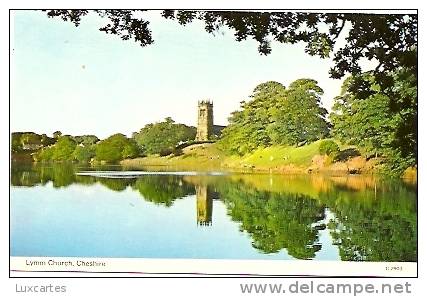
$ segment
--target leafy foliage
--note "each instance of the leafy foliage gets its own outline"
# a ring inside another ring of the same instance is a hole
[[[121,134],[114,134],[106,139],[99,142],[96,146],[96,160],[100,161],[104,161],[109,163],[113,163],[121,160],[125,158],[133,158],[139,155],[139,151],[138,147],[136,143],[133,139],[128,139],[125,135]]]
[[[356,78],[362,80],[370,86],[370,92],[363,98],[359,92],[352,92],[350,86],[355,78],[351,77],[344,82],[341,96],[336,97],[332,113],[330,117],[333,124],[333,135],[343,142],[360,146],[364,149],[367,156],[378,155],[386,157],[390,169],[392,173],[400,174],[405,168],[416,165],[417,151],[417,79],[408,69],[398,69],[393,76],[393,84],[389,91],[385,91],[380,87],[371,73],[365,73]]]
[[[54,150],[54,148],[52,147],[46,147],[48,148],[43,148],[38,151],[33,157],[35,161],[40,162],[46,162],[54,160],[52,158]]]
[[[75,136],[73,137],[75,141],[79,144],[81,144],[85,146],[88,146],[96,144],[99,140],[99,139],[97,136],[93,135],[83,135],[81,136]]]
[[[328,123],[325,121],[327,110],[321,106],[320,96],[323,95],[323,90],[317,85],[317,81],[310,79],[300,79],[291,83],[285,94],[285,100],[271,109],[272,123],[267,129],[273,144],[279,144],[292,145],[300,143],[311,142],[326,137],[329,131]]]
[[[173,152],[176,146],[180,144],[194,139],[196,134],[196,130],[194,127],[190,127],[183,124],[176,124],[169,116],[165,121],[147,125],[141,129],[139,133],[134,133],[133,137],[142,151],[148,154],[156,154],[167,155]]]
[[[45,134],[42,134],[41,137],[41,142],[44,147],[52,145],[56,143],[56,139],[54,138],[49,137]]]
[[[60,137],[61,135],[62,137],[62,132],[60,131],[56,131],[53,133],[53,137],[56,139]]]
[[[338,144],[332,140],[325,140],[321,142],[319,146],[319,152],[320,154],[324,154],[329,156],[340,151]]]
[[[91,159],[95,157],[96,154],[95,147],[94,145],[90,146],[82,146],[78,145],[75,149],[72,156],[75,161],[82,162],[88,163],[87,162],[91,161]]]
[[[223,27],[228,27],[234,34],[236,41],[241,41],[251,38],[257,41],[259,53],[266,55],[271,53],[271,41],[294,44],[301,42],[306,44],[305,52],[325,58],[334,52],[334,65],[330,71],[331,76],[335,78],[341,78],[347,73],[355,74],[361,72],[359,61],[363,59],[377,61],[377,73],[382,74],[392,71],[398,66],[402,66],[411,68],[415,67],[417,56],[410,50],[417,46],[417,36],[418,20],[416,14],[375,14],[353,13],[317,13],[295,12],[248,12],[226,11],[201,11],[165,10],[162,14],[165,18],[177,21],[181,25],[185,25],[195,20],[201,20],[205,25],[205,30],[213,34]],[[137,11],[127,10],[94,10],[94,13],[107,20],[107,24],[99,29],[109,34],[119,35],[124,41],[132,38],[142,46],[153,43],[151,32],[148,28],[149,22],[144,20],[142,10]],[[78,26],[82,18],[88,14],[89,10],[49,10],[46,14],[50,17],[59,17]],[[343,36],[347,37],[343,47],[337,49],[337,40]]]
[[[34,151],[41,148],[41,147],[45,147],[51,145],[55,143],[55,139],[49,137],[45,134],[40,135],[36,133],[32,132],[13,132],[12,135],[12,152],[15,153],[25,151]]]
[[[222,149],[233,154],[243,155],[260,147],[265,147],[271,145],[295,145],[301,142],[312,142],[328,135],[328,125],[325,119],[327,111],[320,106],[320,95],[324,93],[315,80],[307,79],[299,79],[292,83],[287,90],[281,83],[271,81],[258,85],[254,90],[250,102],[242,102],[242,110],[233,113],[229,120],[231,124],[222,131],[222,137],[219,144]]]
[[[73,153],[77,145],[71,136],[59,136],[55,144],[50,146],[41,148],[34,156],[34,160],[44,162],[53,161],[73,161]]]
[[[21,141],[21,137],[23,133],[21,132],[13,132],[11,136],[11,149],[12,153],[16,153],[22,151],[23,149]]]
[[[133,15],[135,11],[133,10],[92,10],[101,17],[108,20],[107,24],[99,29],[107,34],[111,34],[120,36],[122,40],[128,40],[132,38],[142,46],[148,45],[153,43],[151,32],[148,28],[149,22],[137,17]],[[48,17],[60,17],[62,20],[72,22],[76,27],[80,25],[81,19],[90,12],[87,10],[49,10],[47,13]]]
[[[70,136],[60,136],[57,141],[53,148],[53,153],[52,151],[51,159],[54,161],[63,161],[72,160],[72,156],[77,144],[76,143]]]
[[[259,147],[264,147],[271,144],[271,140],[265,128],[271,123],[271,115],[270,111],[273,106],[280,103],[285,96],[285,88],[281,83],[270,81],[259,85],[254,90],[250,101],[241,103],[241,111],[233,112],[229,120],[229,124],[222,132],[221,139],[219,143],[220,148],[230,153],[242,155],[252,151]]]

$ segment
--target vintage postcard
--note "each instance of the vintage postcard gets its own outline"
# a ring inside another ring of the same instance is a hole
[[[416,277],[418,257],[417,176],[418,120],[418,11],[196,10],[47,10],[10,10],[10,276],[62,275],[133,273],[138,276],[229,276]]]

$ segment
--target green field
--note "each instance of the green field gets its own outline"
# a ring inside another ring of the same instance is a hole
[[[262,171],[279,170],[286,166],[292,166],[298,171],[303,171],[310,166],[314,156],[319,155],[319,147],[321,140],[300,147],[290,146],[275,146],[264,148],[260,148],[252,153],[242,156],[229,156],[217,148],[216,144],[211,144],[193,145],[183,149],[182,155],[176,156],[168,156],[162,157],[155,155],[141,158],[122,160],[122,164],[126,166],[167,166],[183,168],[204,169],[210,168],[234,170],[251,170]]]
[[[313,157],[319,153],[319,146],[321,141],[316,141],[316,142],[306,145],[300,147],[288,146],[274,146],[265,148],[261,148],[252,153],[242,157],[243,158],[237,158],[235,157],[230,159],[237,159],[234,161],[245,163],[243,164],[253,165],[257,167],[273,167],[286,165],[305,166],[309,166]]]

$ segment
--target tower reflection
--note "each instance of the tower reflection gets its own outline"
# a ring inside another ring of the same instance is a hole
[[[212,213],[214,193],[215,192],[211,191],[207,185],[196,185],[196,189],[197,213],[197,224],[201,226],[208,226],[212,225]]]

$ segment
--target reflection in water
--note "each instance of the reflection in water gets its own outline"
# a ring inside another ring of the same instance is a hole
[[[195,190],[194,186],[182,180],[182,177],[175,175],[145,175],[133,180],[132,188],[138,191],[145,200],[156,204],[163,205],[168,207],[172,206],[175,200],[183,198],[189,195],[194,195]]]
[[[197,212],[197,224],[201,226],[208,226],[212,224],[212,209],[213,203],[212,194],[211,192],[206,185],[197,185],[195,186],[196,190]]]
[[[197,221],[197,225],[202,226],[208,226],[212,225],[212,221],[213,203],[214,200],[219,200],[220,194],[213,189],[212,186],[208,186],[205,182],[200,184],[195,184],[196,194]]]
[[[224,232],[214,228],[228,221],[238,225],[241,233],[248,235],[253,248],[260,254],[277,254],[284,250],[289,256],[298,259],[316,259],[322,250],[336,248],[339,259],[345,261],[417,261],[417,248],[416,187],[397,181],[382,180],[371,176],[366,177],[360,176],[331,177],[323,176],[295,176],[236,174],[228,176],[217,176],[195,175],[188,176],[174,175],[146,175],[130,178],[111,178],[75,175],[82,170],[122,170],[118,167],[83,168],[71,164],[51,165],[19,165],[13,164],[11,172],[11,183],[13,187],[31,187],[36,186],[47,187],[50,182],[54,188],[66,188],[75,183],[89,188],[97,185],[101,185],[115,192],[125,193],[130,190],[137,193],[147,202],[170,209],[174,208],[175,201],[195,197],[197,226],[210,226],[210,232]],[[211,222],[214,209],[214,199],[226,208],[226,217],[214,217],[219,221]],[[230,240],[230,248],[240,240],[238,231]],[[159,236],[168,236],[169,228],[164,228]],[[329,241],[322,240],[322,233],[330,237]],[[173,214],[172,221],[179,219],[179,214]],[[144,216],[145,209],[139,215]],[[178,239],[175,244],[179,245]]]
[[[325,206],[319,201],[302,194],[285,194],[273,193],[245,187],[240,183],[232,184],[224,189],[222,194],[227,198],[225,202],[229,211],[229,214],[233,220],[241,223],[241,229],[249,233],[253,240],[253,247],[264,253],[276,253],[285,248],[289,254],[298,259],[311,259],[315,257],[315,253],[320,250],[318,230],[319,222],[325,218]]]

